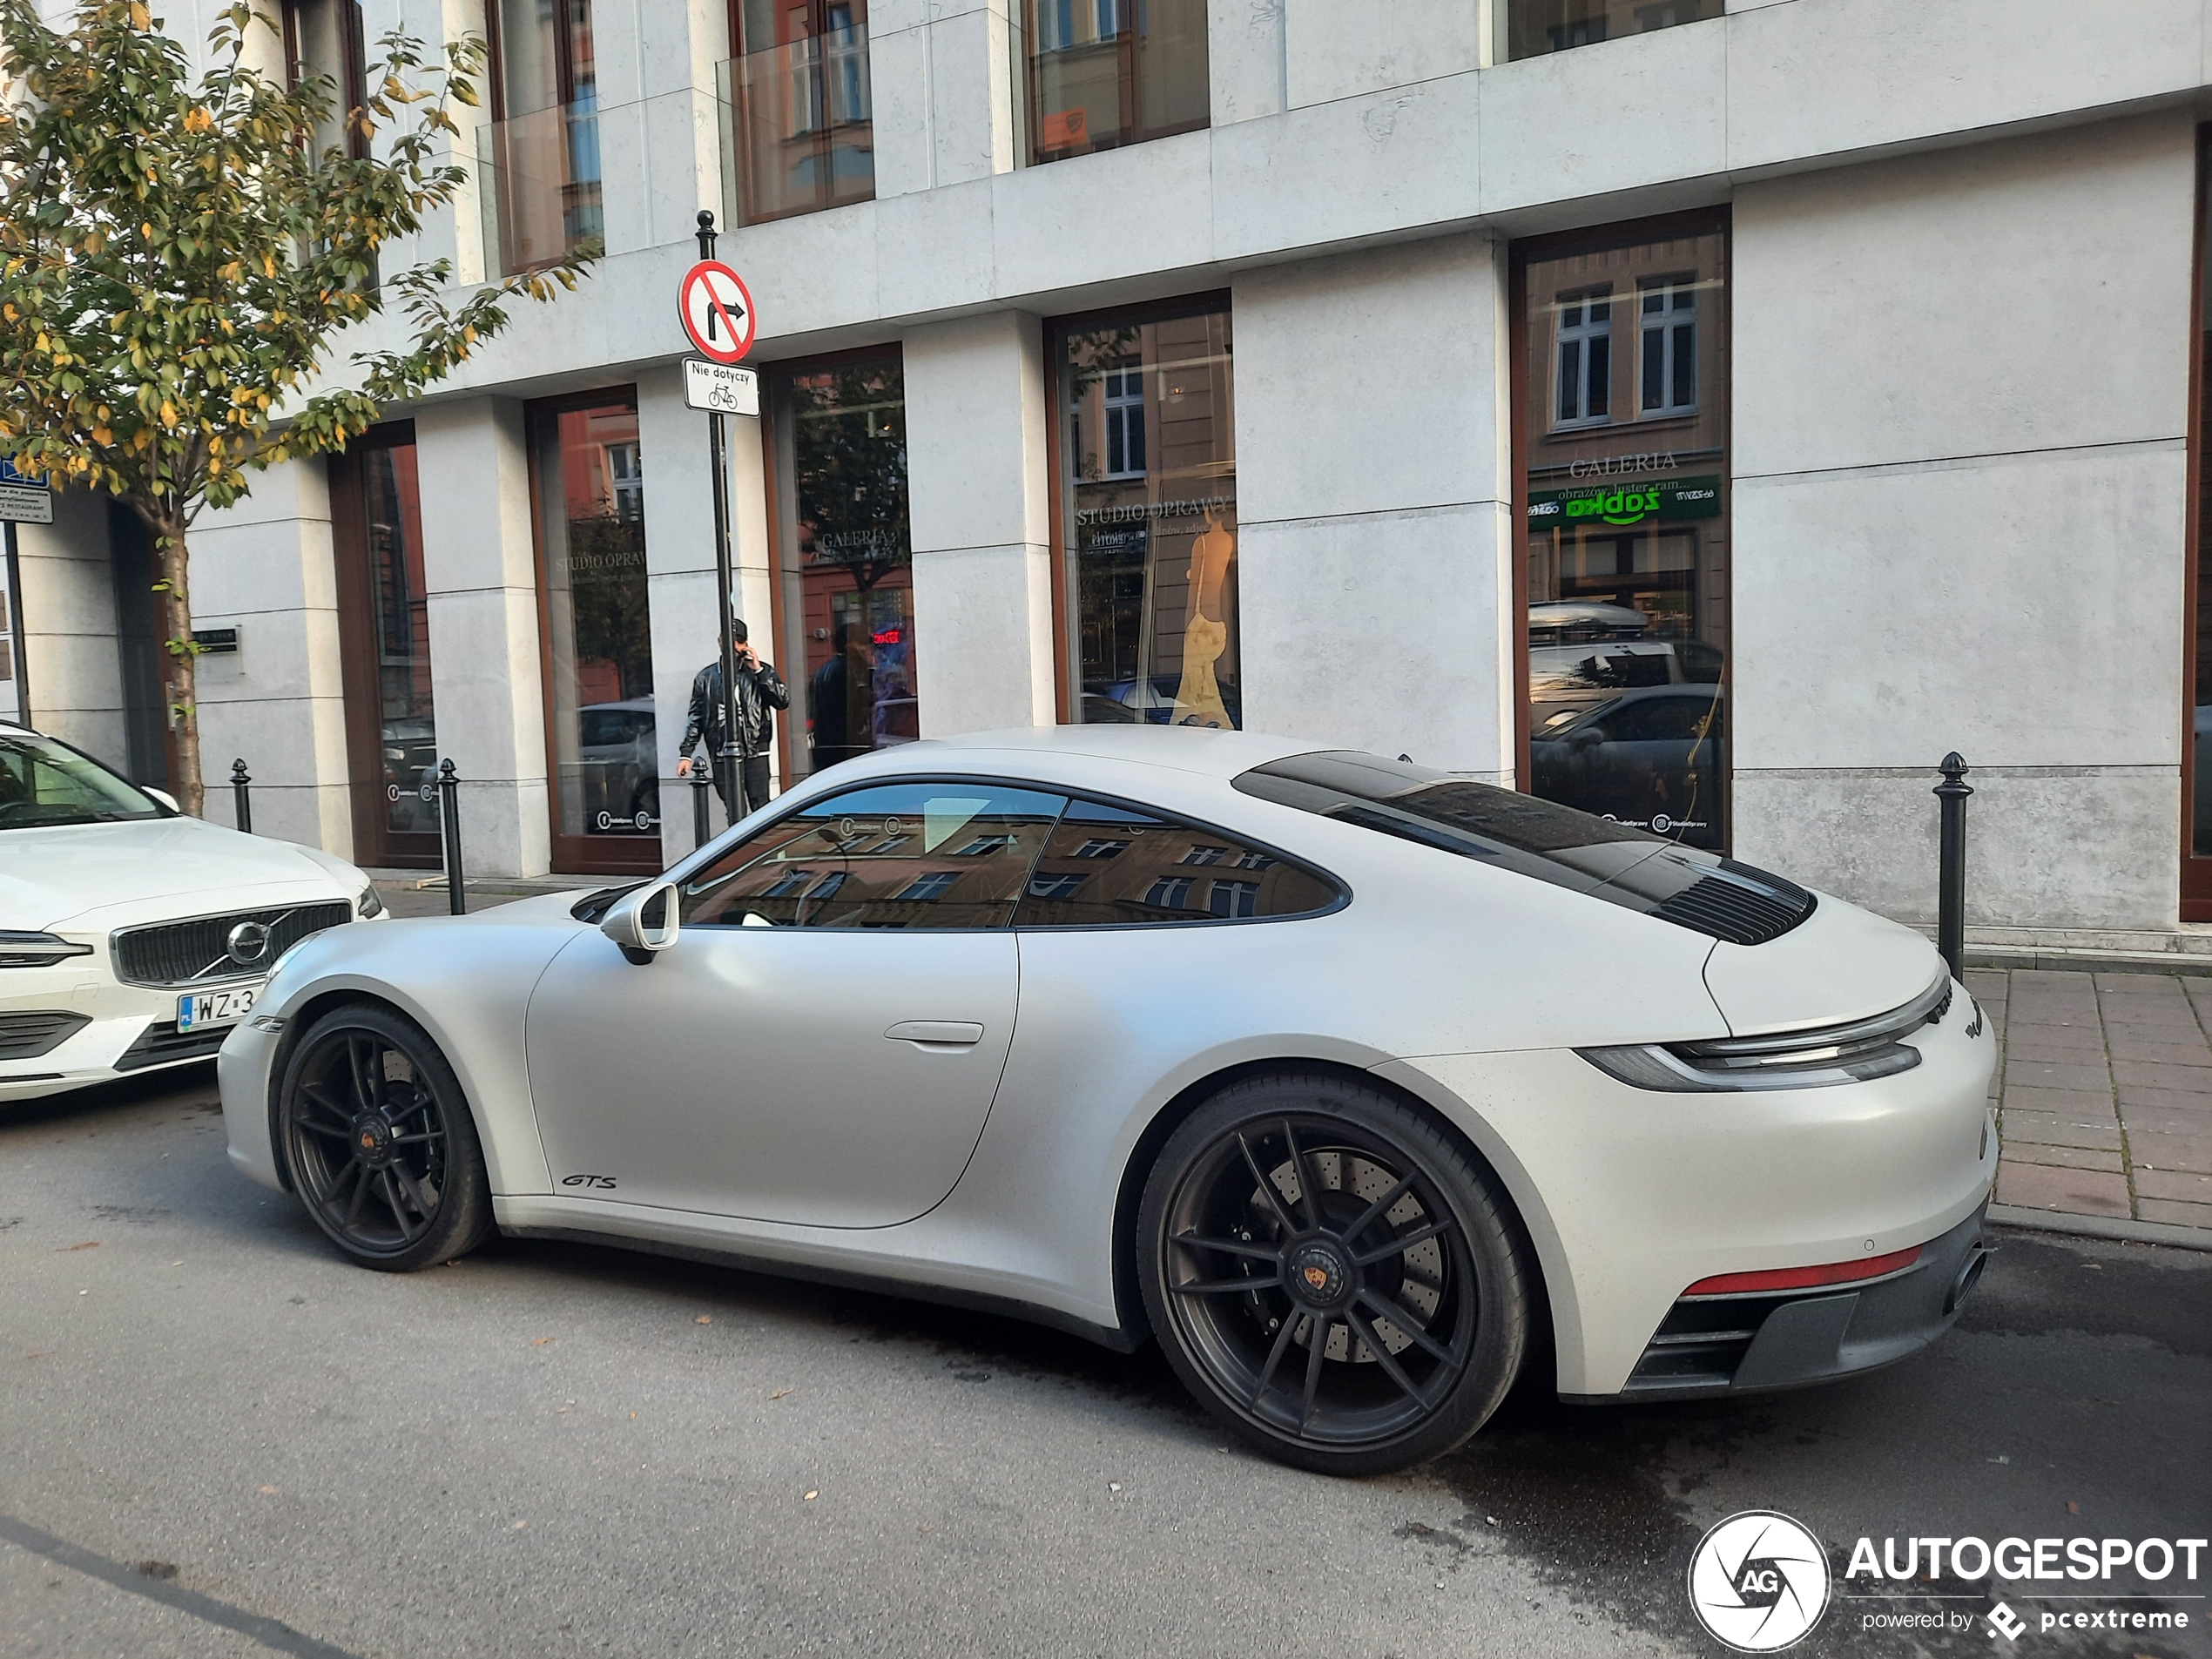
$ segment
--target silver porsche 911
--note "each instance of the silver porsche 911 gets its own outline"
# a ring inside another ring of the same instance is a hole
[[[1862,1371],[1909,1355],[1946,1329],[1976,1278],[1997,1147],[1985,1099],[1994,1043],[1971,998],[1919,934],[1755,868],[1520,794],[1369,755],[1234,732],[1089,725],[913,744],[813,777],[655,881],[515,903],[478,916],[331,930],[289,952],[219,1059],[232,1159],[258,1180],[295,1192],[337,1247],[366,1266],[403,1271],[451,1259],[494,1234],[597,1239],[1015,1312],[1124,1348],[1155,1337],[1198,1400],[1247,1440],[1293,1464],[1347,1474],[1399,1467],[1458,1445],[1490,1415],[1534,1352],[1569,1399],[1631,1399],[1771,1389]]]

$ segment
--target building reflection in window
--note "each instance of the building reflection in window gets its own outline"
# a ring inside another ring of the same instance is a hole
[[[599,395],[590,401],[533,408],[530,431],[549,675],[550,756],[553,771],[556,850],[576,867],[658,867],[660,806],[641,455],[635,398]]]
[[[368,559],[370,640],[375,665],[382,766],[377,783],[388,833],[435,833],[438,827],[435,792],[423,786],[435,782],[438,756],[432,689],[430,649],[415,448],[408,428],[407,437],[390,442],[371,442],[362,448],[361,472]]]
[[[494,119],[482,137],[482,165],[493,177],[486,206],[504,271],[520,272],[555,261],[588,242],[604,239],[593,20],[589,0],[491,0],[486,14],[494,26]]]
[[[1205,127],[1211,116],[1205,0],[1022,0],[1017,50],[1022,61],[1028,114],[1028,159],[1031,165]]]
[[[865,0],[739,0],[732,10],[738,56],[728,68],[739,146],[744,215],[747,222],[758,222],[873,199],[874,183],[867,17]]]
[[[1597,44],[1604,41],[1722,16],[1723,0],[1502,0],[1503,58],[1514,60]]]
[[[1709,848],[1725,846],[1727,755],[1724,692],[1729,644],[1725,220],[1709,217],[1660,239],[1609,239],[1603,233],[1523,245],[1514,261],[1526,353],[1518,415],[1524,465],[1529,684],[1529,787],[1537,794]]]
[[[1070,685],[1069,717],[1076,721],[1236,727],[1241,724],[1231,320],[1225,301],[1177,314],[1150,314],[1062,324],[1052,335],[1063,422],[1058,486]]]
[[[799,777],[876,749],[914,741],[920,736],[902,363],[896,354],[781,373],[775,380],[773,404],[786,662],[795,696],[804,698],[806,741],[792,743],[792,772]]]

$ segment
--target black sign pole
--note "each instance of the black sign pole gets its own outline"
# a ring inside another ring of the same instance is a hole
[[[709,411],[711,464],[719,626],[719,658],[723,712],[723,739],[714,759],[728,823],[734,824],[744,812],[741,800],[743,754],[738,738],[735,645],[733,635],[733,571],[729,528],[725,417],[719,410]],[[713,212],[702,209],[698,215],[698,240],[701,260],[712,260],[716,238]],[[716,333],[718,318],[716,307],[709,306],[706,324],[710,339]]]

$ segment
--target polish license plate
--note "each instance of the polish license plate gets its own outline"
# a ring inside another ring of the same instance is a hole
[[[177,1026],[181,1034],[233,1025],[246,1018],[253,1008],[262,986],[256,985],[183,995],[178,1000]]]

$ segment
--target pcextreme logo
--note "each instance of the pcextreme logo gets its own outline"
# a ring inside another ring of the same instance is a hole
[[[1772,1653],[1796,1644],[1816,1626],[1828,1605],[1831,1584],[1825,1551],[1812,1532],[1793,1519],[1773,1511],[1746,1511],[1730,1517],[1709,1530],[1696,1548],[1689,1570],[1688,1590],[1693,1611],[1706,1631],[1731,1649],[1747,1653]]]

